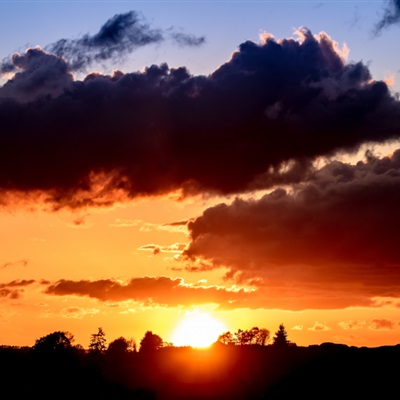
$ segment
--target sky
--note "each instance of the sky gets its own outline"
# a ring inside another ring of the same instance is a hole
[[[303,346],[328,342],[370,347],[400,343],[400,261],[398,239],[400,188],[400,125],[398,36],[400,32],[400,1],[192,1],[0,1],[0,344],[30,346],[40,337],[57,330],[72,332],[77,343],[87,347],[92,333],[102,326],[109,342],[121,336],[139,341],[149,329],[171,343],[178,327],[202,314],[202,321],[232,332],[257,326],[275,332],[283,322],[292,341]]]

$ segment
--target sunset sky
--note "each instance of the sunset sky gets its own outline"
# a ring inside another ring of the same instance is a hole
[[[37,338],[57,330],[72,332],[77,342],[87,348],[92,333],[102,326],[109,342],[120,336],[139,341],[149,329],[171,343],[178,326],[186,321],[186,327],[201,314],[205,325],[214,321],[221,330],[268,328],[272,337],[281,322],[286,326],[289,339],[303,346],[328,342],[370,347],[400,343],[400,253],[399,249],[400,203],[400,55],[397,44],[400,33],[400,1],[4,1],[0,0],[0,344],[32,346]]]

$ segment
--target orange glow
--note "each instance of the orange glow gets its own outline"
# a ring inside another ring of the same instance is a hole
[[[193,313],[188,313],[185,318],[177,327],[172,337],[172,341],[175,346],[190,346],[200,348],[208,347],[213,343],[217,341],[219,335],[225,331],[226,329],[223,323],[215,319],[206,313],[201,313],[195,312]]]

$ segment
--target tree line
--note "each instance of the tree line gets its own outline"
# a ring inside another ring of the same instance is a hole
[[[253,327],[252,329],[246,330],[238,329],[236,332],[232,333],[228,331],[224,333],[219,336],[218,341],[226,345],[257,345],[264,346],[268,345],[270,337],[270,331],[264,328]],[[288,335],[286,330],[283,324],[280,324],[278,330],[276,331],[272,341],[272,346],[295,346],[296,344],[288,340]]]
[[[400,345],[369,349],[329,343],[305,347],[297,346],[289,340],[285,327],[282,323],[273,336],[264,328],[239,329],[234,332],[224,332],[208,350],[194,349],[188,346],[175,347],[148,330],[138,344],[132,339],[119,337],[108,344],[105,331],[101,328],[91,335],[86,349],[75,343],[73,335],[67,332],[57,331],[37,339],[32,347],[0,346],[0,375],[2,379],[2,393],[9,393],[14,398],[39,398],[43,400],[51,399],[76,398],[130,400],[266,400],[279,400],[287,398],[298,398],[319,399],[327,393],[329,398],[388,398],[398,391],[398,374],[400,369],[396,367],[400,354]]]
[[[170,347],[174,345],[164,341],[159,335],[155,334],[151,331],[146,331],[140,342],[139,350],[134,339],[127,339],[122,336],[114,340],[107,345],[106,333],[101,326],[96,333],[91,334],[88,350],[94,353],[102,353],[107,352],[116,354],[130,352],[146,352],[155,351],[164,347]],[[253,327],[247,330],[239,329],[233,333],[227,331],[219,336],[217,342],[226,345],[237,345],[241,346],[252,345],[264,346],[269,345],[270,331],[264,328]],[[32,347],[34,351],[44,352],[68,350],[74,348],[78,350],[85,351],[82,345],[74,345],[74,337],[70,332],[60,331],[56,331],[36,340],[34,346]],[[272,340],[272,346],[295,346],[295,344],[289,340],[287,332],[283,324],[280,324]]]

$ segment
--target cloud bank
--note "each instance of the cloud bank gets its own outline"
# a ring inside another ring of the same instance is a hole
[[[243,289],[239,290],[228,289],[215,286],[208,286],[185,284],[182,278],[158,277],[136,277],[127,282],[121,282],[111,279],[92,281],[83,280],[79,281],[61,280],[48,286],[45,292],[50,295],[65,296],[70,295],[91,297],[103,301],[123,301],[130,300],[144,304],[148,306],[164,306],[168,307],[189,306],[214,303],[219,305],[223,308],[231,308],[233,304],[244,300],[251,295]]]
[[[292,191],[277,189],[258,200],[237,199],[230,205],[222,204],[209,208],[199,217],[188,224],[191,241],[184,253],[189,261],[200,260],[208,266],[229,268],[225,277],[239,283],[251,283],[263,291],[275,294],[277,299],[291,307],[310,308],[320,308],[323,302],[328,309],[339,306],[372,305],[374,296],[398,297],[400,292],[400,258],[398,250],[398,228],[400,221],[398,206],[400,199],[400,149],[390,157],[378,158],[369,153],[366,161],[354,165],[333,161],[314,173],[308,181],[294,187]]]
[[[236,193],[301,181],[307,177],[315,157],[332,154],[339,150],[352,150],[366,142],[381,142],[398,137],[400,124],[399,103],[391,96],[386,83],[372,80],[368,68],[362,63],[346,64],[335,42],[326,34],[313,35],[303,27],[299,39],[276,40],[269,36],[259,45],[250,41],[241,44],[230,60],[208,76],[192,76],[186,68],[169,68],[166,64],[146,68],[143,72],[125,73],[116,70],[111,76],[94,73],[87,75],[83,81],[75,80],[68,63],[60,56],[38,48],[13,56],[12,63],[17,73],[0,88],[1,147],[0,152],[0,190],[3,204],[14,201],[17,195],[21,198],[36,196],[58,207],[81,207],[103,205],[143,196],[157,195],[179,190],[185,195],[196,193]],[[114,36],[107,36],[107,27],[116,27],[124,33],[126,26],[115,16],[94,37],[87,37],[85,41],[112,40]]]

